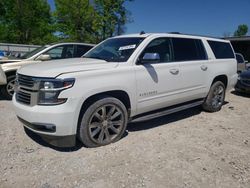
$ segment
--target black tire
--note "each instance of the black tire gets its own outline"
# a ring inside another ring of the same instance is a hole
[[[224,83],[220,81],[217,81],[213,83],[209,91],[208,95],[205,100],[203,104],[202,103],[202,108],[206,111],[211,112],[215,112],[219,111],[224,103],[225,97],[225,87]]]
[[[9,75],[7,78],[7,83],[8,84],[1,86],[1,93],[4,98],[8,100],[11,100],[14,93],[14,84],[16,77],[15,75]]]
[[[115,98],[111,97],[102,97],[96,101],[88,107],[82,115],[80,115],[80,124],[78,130],[78,137],[83,144],[87,147],[97,147],[102,146],[118,141],[123,135],[126,129],[127,124],[128,120],[128,115],[127,110],[124,104],[119,100]]]

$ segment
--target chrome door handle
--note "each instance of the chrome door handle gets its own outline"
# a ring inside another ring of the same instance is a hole
[[[179,72],[179,70],[177,69],[170,69],[170,73],[174,75],[177,75]]]
[[[202,65],[201,68],[201,70],[205,71],[209,68],[205,65]]]

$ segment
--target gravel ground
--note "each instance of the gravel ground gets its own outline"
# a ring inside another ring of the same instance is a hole
[[[222,187],[235,188],[250,188],[250,96],[238,96],[233,93],[227,93],[226,103],[219,113],[207,113],[195,108],[146,122],[129,124],[127,133],[121,141],[104,147],[91,149],[85,148],[78,144],[75,148],[67,149],[61,149],[50,147],[34,134],[26,133],[14,114],[12,105],[10,101],[0,100],[0,147],[1,151],[0,156],[0,187],[36,187],[40,188],[69,187],[95,188],[102,187],[149,187],[208,188]]]

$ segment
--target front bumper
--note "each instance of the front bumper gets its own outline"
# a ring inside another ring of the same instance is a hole
[[[250,93],[250,85],[247,85],[243,84],[239,79],[237,83],[235,86],[235,90],[241,92]]]
[[[13,98],[13,102],[16,114],[19,119],[24,125],[28,129],[40,135],[48,140],[52,140],[51,138],[57,138],[59,139],[65,137],[71,138],[76,136],[77,127],[79,112],[77,112],[78,108],[78,103],[75,99],[70,99],[65,103],[60,105],[50,106],[41,106],[37,105],[33,106],[29,106],[27,105],[18,103],[14,94]]]

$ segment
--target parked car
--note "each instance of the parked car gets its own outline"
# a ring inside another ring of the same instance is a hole
[[[246,66],[246,70],[250,70],[250,63],[247,63]]]
[[[44,61],[71,58],[80,57],[84,54],[94,46],[93,44],[79,43],[60,43],[56,44],[46,45],[36,49],[21,56],[21,59],[12,59],[4,60],[0,61],[0,65],[4,72],[5,72],[4,79],[0,80],[0,89],[1,93],[5,98],[10,99],[11,99],[14,92],[14,84],[16,76],[16,73],[17,69],[24,65],[31,63],[35,63]],[[50,65],[46,68],[49,69]]]
[[[239,74],[237,84],[235,86],[235,90],[238,92],[246,93],[250,93],[250,70],[246,70],[248,71],[244,71]]]
[[[128,122],[133,121],[143,121],[165,115],[196,106],[202,105],[203,109],[210,112],[215,112],[220,110],[224,102],[226,90],[233,88],[237,80],[237,65],[235,54],[229,41],[218,39],[196,36],[176,34],[136,34],[115,37],[108,39],[96,46],[81,58],[40,63],[26,66],[19,69],[17,73],[17,79],[16,92],[13,98],[13,103],[17,116],[27,129],[39,134],[51,144],[61,146],[74,146],[77,137],[86,147],[94,147],[106,145],[119,140],[124,133]]]
[[[249,62],[245,60],[242,54],[238,53],[234,54],[236,55],[237,63],[237,72],[240,73],[245,70],[246,70],[246,63]]]

